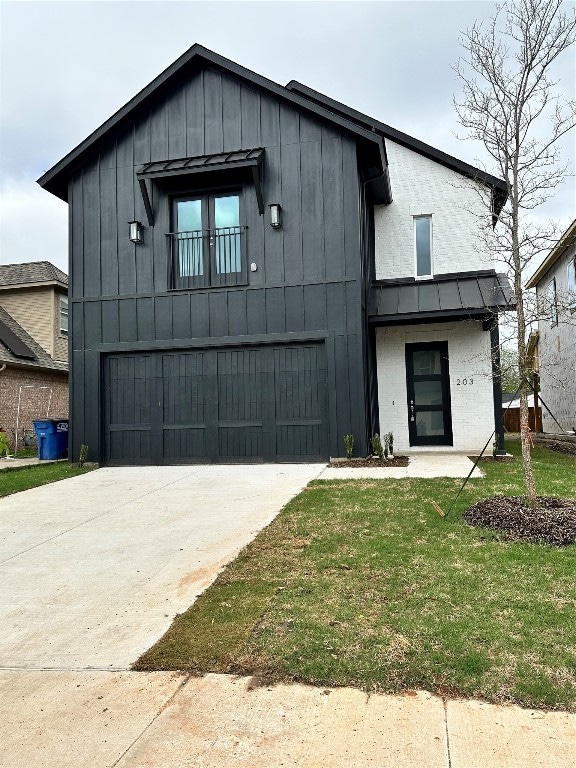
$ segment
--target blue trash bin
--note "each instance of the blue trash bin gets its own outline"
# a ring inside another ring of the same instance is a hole
[[[57,420],[53,419],[33,420],[34,429],[38,440],[38,458],[41,460],[54,460],[66,458],[68,441],[68,419]]]

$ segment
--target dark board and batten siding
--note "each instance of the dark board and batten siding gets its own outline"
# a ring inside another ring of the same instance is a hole
[[[103,458],[105,417],[103,410],[104,356],[115,352],[151,352],[157,348],[181,350],[191,347],[236,346],[266,342],[291,343],[323,338],[327,373],[329,455],[342,454],[342,434],[354,432],[360,452],[366,449],[366,417],[364,405],[362,296],[360,254],[359,189],[355,141],[331,125],[322,123],[217,69],[205,69],[187,82],[166,92],[159,101],[75,174],[69,188],[70,217],[72,342],[72,451],[75,456],[82,442],[89,444],[92,458]],[[243,186],[243,202],[247,224],[246,259],[258,266],[245,287],[171,292],[168,280],[166,232],[171,231],[169,198],[160,186],[151,185],[156,226],[144,228],[144,244],[135,246],[128,239],[128,220],[147,220],[134,172],[144,163],[256,147],[265,148],[263,183],[266,213],[260,217],[253,187]],[[279,201],[283,209],[283,227],[277,231],[269,226],[267,205]]]

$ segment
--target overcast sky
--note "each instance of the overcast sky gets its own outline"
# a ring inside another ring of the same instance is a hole
[[[195,41],[283,85],[293,78],[455,156],[472,163],[481,156],[481,147],[454,137],[458,129],[451,99],[459,87],[451,68],[460,54],[458,35],[476,19],[489,18],[494,4],[474,1],[401,0],[386,2],[139,2],[8,2],[0,0],[0,264],[47,259],[67,271],[67,205],[37,186],[36,180],[192,45]],[[546,211],[567,226],[576,213],[576,197],[573,177],[558,192]],[[575,98],[574,54],[566,54],[557,72],[566,98]],[[565,156],[574,164],[574,135],[564,143]]]

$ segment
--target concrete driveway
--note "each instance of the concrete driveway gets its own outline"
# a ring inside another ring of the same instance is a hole
[[[256,465],[123,468],[107,468],[0,499],[0,668],[125,670],[166,631],[175,615],[185,610],[231,558],[276,516],[281,507],[324,469],[322,465]]]

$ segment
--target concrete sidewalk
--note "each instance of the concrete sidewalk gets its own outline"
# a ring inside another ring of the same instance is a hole
[[[0,704],[4,715],[0,719],[0,767],[5,768],[251,768],[524,768],[530,766],[550,768],[573,768],[576,764],[576,715],[493,706],[475,701],[444,700],[421,691],[395,696],[365,694],[355,689],[325,689],[296,685],[258,686],[249,678],[215,675],[198,678],[173,673],[17,671],[0,671]]]

